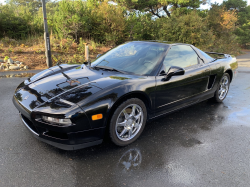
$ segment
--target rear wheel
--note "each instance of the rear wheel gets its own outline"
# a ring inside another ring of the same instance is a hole
[[[125,146],[133,142],[139,137],[143,130],[146,123],[147,115],[147,111],[144,102],[137,98],[131,98],[122,103],[115,111],[111,119],[110,123],[110,127],[109,131],[111,140],[117,145],[121,146]]]
[[[228,73],[224,73],[224,74],[221,79],[220,81],[217,89],[214,96],[214,100],[217,102],[222,102],[226,97],[229,89],[230,83],[230,77]]]

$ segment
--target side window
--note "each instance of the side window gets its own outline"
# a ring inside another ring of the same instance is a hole
[[[187,68],[194,65],[198,64],[197,54],[196,53],[190,46],[184,45],[176,45],[172,46],[165,58],[163,62],[166,68],[166,72],[172,66],[176,66],[184,68]]]
[[[215,59],[213,58],[206,53],[197,48],[195,49],[198,50],[205,58],[207,62],[210,62]]]

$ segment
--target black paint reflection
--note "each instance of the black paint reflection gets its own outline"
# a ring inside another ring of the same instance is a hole
[[[59,101],[61,100],[58,98],[56,99],[49,102],[47,102],[40,106],[40,108],[43,108],[48,107],[52,109],[58,110],[64,108],[69,108],[72,106],[65,103]]]
[[[111,79],[116,79],[121,80],[132,79],[130,78],[123,77],[117,76],[110,76]]]
[[[63,91],[61,88],[56,88],[51,90],[47,93],[53,97],[64,92]]]
[[[22,94],[20,93],[16,93],[15,96],[17,99],[18,100],[21,102],[22,102]]]
[[[33,88],[38,88],[36,87],[32,88],[29,86],[27,86],[23,88],[23,90],[28,92],[36,97],[38,102],[42,103],[49,99],[50,99],[50,97],[44,93],[40,92],[42,91],[37,92],[39,91]],[[43,95],[43,99],[42,97]],[[47,100],[44,100],[45,99]]]
[[[42,103],[39,103],[41,102],[35,101],[33,100],[29,105],[30,108],[33,109]]]
[[[78,102],[83,100],[91,95],[96,92],[100,90],[100,89],[96,87],[89,84],[90,85],[83,86],[85,87],[78,88],[70,92],[71,93],[66,93],[61,96],[64,99],[73,103],[78,103]]]
[[[78,86],[79,84],[77,82],[73,82],[67,81],[62,83],[61,83],[57,85],[58,87],[66,91],[67,90],[71,89]]]

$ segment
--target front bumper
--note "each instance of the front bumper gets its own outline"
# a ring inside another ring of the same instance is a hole
[[[13,97],[13,102],[16,107],[20,113],[21,120],[28,130],[32,133],[34,137],[46,143],[58,148],[65,150],[75,150],[84,148],[96,145],[102,143],[102,138],[104,134],[105,130],[105,128],[92,129],[83,131],[73,132],[65,132],[65,129],[62,129],[64,133],[54,131],[55,127],[51,127],[51,130],[48,126],[42,127],[41,128],[41,124],[37,125],[34,120],[31,119],[31,111],[30,111],[19,103],[16,99],[17,98]]]

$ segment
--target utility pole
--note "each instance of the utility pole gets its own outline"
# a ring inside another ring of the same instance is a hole
[[[42,0],[43,17],[44,19],[44,33],[45,47],[46,63],[48,67],[52,67],[52,61],[51,54],[50,41],[48,29],[47,20],[46,9],[46,5],[45,0]]]
[[[83,43],[85,46],[85,61],[89,63],[86,64],[89,66],[91,66],[91,63],[89,57],[89,49],[88,44],[90,43]]]

